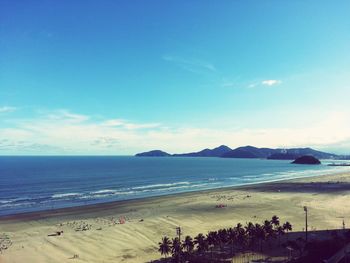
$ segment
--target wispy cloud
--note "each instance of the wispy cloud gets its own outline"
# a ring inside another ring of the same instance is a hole
[[[176,64],[178,66],[185,70],[192,72],[199,73],[208,72],[215,72],[216,70],[215,66],[211,63],[206,61],[195,59],[189,59],[181,57],[175,56],[165,55],[161,58],[165,61],[171,62]]]
[[[273,79],[268,79],[266,80],[258,81],[251,83],[246,87],[251,88],[253,88],[265,86],[271,87],[272,86],[276,86],[282,83],[282,81],[281,80]]]
[[[232,147],[249,144],[258,146],[281,147],[304,146],[317,146],[317,148],[325,148],[330,144],[333,148],[339,145],[349,145],[350,139],[350,115],[343,112],[330,112],[322,114],[322,119],[308,123],[309,116],[305,117],[305,125],[301,127],[293,127],[277,128],[271,127],[261,128],[236,128],[206,127],[184,126],[168,127],[159,123],[132,122],[124,119],[97,119],[90,116],[78,114],[65,110],[59,110],[45,115],[41,115],[30,118],[11,121],[13,127],[0,128],[0,154],[132,154],[140,151],[152,149],[163,149],[170,152],[181,152],[198,150],[202,148],[213,147],[222,144],[226,144]]]
[[[0,128],[0,137],[7,141],[0,142],[0,154],[56,154],[59,152],[63,154],[94,154],[98,153],[107,154],[115,154],[122,153],[126,149],[135,147],[137,142],[140,145],[147,143],[144,136],[151,130],[155,131],[162,126],[157,123],[152,123],[134,122],[122,119],[103,119],[81,114],[74,113],[68,110],[61,109],[43,113],[41,110],[35,117],[7,120],[12,127]],[[135,150],[128,150],[130,152]]]
[[[48,118],[46,119],[55,120],[63,120],[76,123],[83,122],[89,119],[90,117],[86,115],[78,114],[73,113],[68,110],[64,109],[61,109],[48,113],[48,115],[44,117]]]
[[[257,86],[259,84],[257,83],[251,83],[253,84],[249,84],[248,87],[249,88],[253,88]]]
[[[60,154],[64,153],[66,149],[57,146],[53,146],[48,144],[33,143],[28,141],[16,141],[5,139],[1,140],[0,141],[0,152],[17,152],[28,153],[32,153],[39,154],[37,153],[45,154],[49,154],[47,153],[54,154],[52,153]]]
[[[269,80],[264,80],[260,83],[263,85],[268,86],[272,86],[277,85],[282,83],[282,81],[280,80],[271,79]]]
[[[130,130],[147,129],[159,127],[161,125],[158,123],[134,123],[126,120],[120,119],[114,119],[110,120],[107,120],[102,124],[108,127],[119,127],[124,128]]]
[[[4,106],[0,107],[0,113],[7,113],[16,111],[18,109],[15,107],[7,106]]]
[[[241,85],[241,80],[240,76],[237,76],[234,78],[231,77],[229,78],[226,77],[222,78],[221,83],[221,87],[227,88],[240,87]]]
[[[94,140],[91,144],[93,147],[106,148],[120,148],[121,142],[117,139],[110,137],[102,137]]]

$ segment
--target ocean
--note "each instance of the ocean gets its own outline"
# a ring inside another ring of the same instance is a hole
[[[145,157],[95,157],[89,156],[79,157],[73,156],[61,157],[19,157],[1,156],[0,161],[0,215],[6,215],[18,213],[68,207],[155,196],[241,185],[334,173],[345,171],[350,171],[350,167],[329,167],[324,164],[313,166],[290,164],[290,161],[279,160],[208,158],[170,157],[159,158]]]

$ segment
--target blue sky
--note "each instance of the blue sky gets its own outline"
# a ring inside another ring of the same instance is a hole
[[[216,1],[12,1],[0,0],[0,154],[131,154],[148,149],[159,148],[172,152],[188,151],[225,144],[233,147],[248,144],[273,147],[308,146],[350,154],[350,73],[350,36],[349,1]]]

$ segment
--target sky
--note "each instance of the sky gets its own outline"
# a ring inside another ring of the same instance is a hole
[[[102,1],[0,0],[0,155],[128,155],[153,149],[161,149],[172,153],[194,151],[223,144],[233,147],[252,145],[259,147],[312,147],[337,153],[350,154],[350,34],[349,1],[290,1],[248,0],[236,1],[178,0],[174,1],[148,0],[130,1],[106,0]]]

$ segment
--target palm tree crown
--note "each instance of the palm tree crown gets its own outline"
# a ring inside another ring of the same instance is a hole
[[[231,256],[234,256],[235,251],[238,250],[244,251],[248,248],[253,250],[255,246],[259,246],[261,251],[266,243],[270,248],[275,242],[270,242],[272,238],[278,238],[278,246],[280,246],[281,237],[287,232],[292,230],[292,226],[288,221],[282,224],[278,216],[274,215],[270,220],[263,221],[262,224],[249,222],[243,227],[240,222],[236,226],[228,228],[223,228],[216,231],[209,231],[206,236],[200,233],[192,239],[192,237],[187,235],[182,243],[178,236],[170,240],[168,237],[164,236],[159,244],[159,252],[166,257],[171,253],[174,261],[177,262],[190,262],[194,258],[208,257],[207,253],[210,247],[211,258],[213,261],[213,257],[222,254],[229,246],[231,249]],[[286,238],[288,239],[288,234]]]
[[[182,252],[182,248],[181,243],[178,237],[172,239],[171,250],[173,257],[175,258],[179,257],[180,253]]]
[[[287,222],[283,224],[283,229],[287,231],[288,233],[288,231],[292,231],[292,226],[287,220]]]
[[[271,220],[271,224],[275,226],[276,229],[280,224],[280,221],[278,216],[274,215]]]
[[[208,244],[206,240],[204,235],[201,233],[199,234],[194,238],[194,242],[197,246],[198,253],[199,252],[205,252],[208,248]]]
[[[166,257],[170,252],[171,248],[171,243],[170,239],[166,236],[164,236],[161,241],[160,243],[159,241],[159,247],[158,251],[163,255]]]
[[[194,247],[194,243],[192,239],[192,237],[188,236],[186,236],[184,241],[183,242],[183,246],[189,254],[190,253],[193,251]]]

